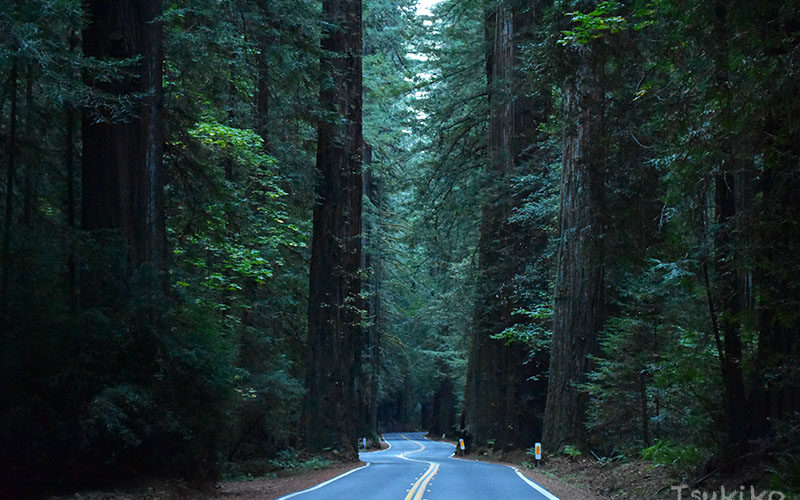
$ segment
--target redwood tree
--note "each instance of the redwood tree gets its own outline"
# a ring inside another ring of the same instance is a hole
[[[584,433],[584,418],[588,396],[575,386],[586,381],[585,373],[591,369],[589,357],[596,349],[597,335],[602,325],[604,275],[602,201],[603,180],[602,123],[604,95],[600,80],[601,63],[595,49],[585,46],[577,49],[579,58],[575,72],[565,86],[565,99],[567,122],[563,150],[560,196],[560,239],[554,297],[554,318],[546,405],[543,426],[543,441],[553,451],[564,444],[581,443]]]
[[[531,113],[532,102],[524,97],[520,87],[521,76],[518,70],[520,41],[539,5],[523,8],[502,3],[490,8],[486,18],[487,54],[487,79],[489,91],[488,169],[493,183],[482,209],[479,250],[479,269],[478,298],[474,313],[474,328],[470,344],[469,361],[465,394],[465,424],[477,444],[493,441],[502,447],[520,446],[539,436],[534,430],[535,383],[531,381],[533,364],[527,363],[528,351],[524,344],[491,338],[518,322],[514,312],[521,306],[514,289],[514,279],[524,269],[530,249],[531,236],[509,221],[517,204],[511,188],[512,180],[539,122],[538,109]]]
[[[324,0],[323,7],[322,69],[323,73],[320,102],[324,113],[318,127],[317,166],[320,176],[317,192],[318,202],[314,209],[311,254],[306,387],[307,391],[303,411],[304,434],[307,446],[314,449],[332,447],[356,457],[355,443],[357,430],[359,400],[356,387],[360,366],[359,358],[363,345],[361,326],[360,273],[361,256],[362,176],[362,6],[360,0]]]
[[[119,233],[127,252],[127,261],[131,270],[146,264],[161,272],[165,264],[165,239],[162,200],[162,140],[161,125],[162,81],[162,36],[160,23],[156,22],[162,12],[162,2],[158,0],[88,0],[83,4],[89,21],[83,32],[83,51],[85,56],[118,65],[122,72],[109,80],[96,75],[87,75],[87,83],[92,89],[93,100],[82,112],[82,227],[88,230],[111,230]]]

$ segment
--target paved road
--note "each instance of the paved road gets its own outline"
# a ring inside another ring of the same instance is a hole
[[[543,488],[527,479],[510,467],[453,458],[454,447],[446,443],[426,440],[421,433],[396,433],[383,436],[390,445],[389,449],[376,452],[360,453],[360,459],[368,464],[308,490],[284,496],[281,500],[293,498],[300,500],[490,500],[496,499],[511,500],[559,500]]]

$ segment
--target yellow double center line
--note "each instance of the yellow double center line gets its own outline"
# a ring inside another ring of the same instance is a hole
[[[409,491],[404,500],[422,500],[427,487],[430,482],[438,471],[439,465],[438,463],[430,462],[425,462],[429,464],[429,467],[423,475],[417,480]],[[407,453],[415,453],[424,450],[425,446],[418,442],[415,441],[421,448]],[[423,462],[422,461],[406,458],[405,453],[400,455],[400,457],[409,460]],[[410,441],[412,441],[404,435],[401,436]]]
[[[427,471],[417,481],[410,490],[404,500],[422,500],[428,484],[433,478],[438,471],[439,464],[431,463]]]

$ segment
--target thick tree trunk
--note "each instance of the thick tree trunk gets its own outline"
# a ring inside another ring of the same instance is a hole
[[[67,260],[67,294],[71,310],[77,310],[78,304],[77,267],[73,238],[76,225],[75,172],[74,149],[74,141],[76,121],[75,109],[72,103],[66,101],[64,108],[65,133],[64,138],[64,161],[66,173],[65,206],[66,223],[70,231],[70,239]],[[74,51],[79,41],[77,33],[73,31],[70,36],[70,52]]]
[[[64,159],[66,170],[66,196],[65,202],[66,224],[72,230],[76,228],[75,205],[75,166],[73,149],[74,145],[75,114],[71,104],[65,104],[65,116]],[[71,309],[76,309],[78,304],[77,299],[77,272],[74,245],[72,241],[72,234],[70,234],[70,240],[67,261],[67,293]]]
[[[320,98],[325,114],[318,127],[317,166],[321,176],[313,219],[313,234],[311,255],[306,394],[303,410],[303,422],[306,445],[315,450],[333,446],[355,459],[359,400],[356,387],[363,344],[361,328],[360,272],[362,193],[362,34],[361,0],[324,0],[323,5],[323,19],[327,26],[323,34],[322,70],[324,77]]]
[[[482,218],[479,245],[479,271],[478,298],[474,314],[474,326],[470,347],[465,398],[465,424],[475,443],[482,444],[492,441],[504,448],[520,446],[531,440],[536,423],[530,420],[533,386],[530,380],[532,365],[524,364],[528,354],[525,346],[490,338],[518,322],[512,314],[519,306],[514,296],[514,277],[522,271],[526,261],[519,257],[529,251],[528,236],[509,222],[515,205],[510,184],[518,160],[531,135],[530,119],[527,115],[527,101],[516,87],[519,80],[515,67],[518,56],[518,35],[530,21],[529,13],[522,14],[510,6],[500,5],[493,8],[486,16],[487,41],[492,47],[487,56],[487,79],[489,83],[490,119],[488,143],[490,172],[493,183],[487,201],[482,208]]]
[[[127,261],[132,272],[145,264],[162,273],[165,265],[165,237],[162,198],[162,174],[161,170],[162,142],[160,112],[162,100],[162,60],[161,25],[156,21],[162,12],[162,2],[158,0],[139,1],[131,0],[90,0],[83,3],[89,19],[83,34],[84,55],[102,60],[139,59],[129,76],[110,82],[101,82],[89,77],[87,83],[98,91],[137,101],[124,120],[113,114],[107,106],[84,107],[82,118],[83,151],[82,162],[82,228],[89,230],[117,230],[126,248]]]
[[[22,188],[22,204],[21,225],[28,226],[38,208],[38,189],[40,170],[39,162],[35,161],[26,161],[24,171],[24,180]],[[25,125],[23,131],[24,137],[33,137],[33,131],[35,112],[35,105],[33,89],[34,76],[32,67],[29,64],[26,70],[25,85]]]
[[[269,25],[256,32],[256,39],[260,53],[257,57],[256,67],[257,73],[255,98],[256,118],[256,129],[258,133],[264,140],[265,151],[270,152],[271,146],[270,141],[272,134],[269,128],[270,124],[271,97],[272,90],[270,86],[270,71],[268,59],[273,41],[270,34],[272,30]],[[259,11],[266,21],[271,18],[272,14],[269,0],[266,0],[260,3]]]
[[[760,205],[755,209],[761,226],[751,233],[755,238],[755,254],[752,260],[756,265],[753,282],[755,286],[758,339],[757,355],[746,407],[749,411],[749,437],[759,439],[773,437],[781,421],[789,420],[800,412],[800,331],[798,328],[797,306],[800,301],[800,283],[796,278],[798,249],[797,231],[790,229],[797,226],[797,215],[800,211],[800,199],[797,195],[800,184],[796,165],[770,158],[770,164],[775,166],[761,172],[755,184]],[[800,154],[800,146],[796,141],[787,152],[785,144],[771,145],[775,151],[795,156]],[[777,129],[785,126],[779,122],[772,125],[768,137],[778,137]]]
[[[257,116],[256,121],[258,134],[264,139],[264,147],[266,151],[270,151],[271,146],[270,141],[272,134],[270,130],[270,112],[271,90],[269,84],[269,67],[265,59],[267,46],[264,44],[260,44],[262,52],[257,63],[258,75],[256,89],[256,108]]]
[[[455,416],[456,405],[453,381],[447,377],[440,380],[431,402],[431,413],[428,422],[427,429],[431,435],[436,436],[440,434],[448,434],[454,431],[456,414]]]
[[[734,171],[717,174],[715,190],[716,214],[718,229],[715,236],[715,269],[718,280],[717,294],[719,315],[718,322],[722,339],[723,349],[720,353],[722,377],[725,394],[725,413],[727,420],[728,439],[731,444],[738,444],[746,438],[747,414],[742,365],[741,314],[746,306],[743,302],[742,263],[741,247],[745,242],[737,239],[733,234],[738,234],[741,239],[745,237],[742,231],[737,230],[742,216],[738,212],[742,201],[737,194],[742,192],[742,176],[733,168],[738,162],[732,161],[726,168]]]
[[[11,99],[10,120],[8,137],[6,183],[4,225],[2,255],[2,281],[0,293],[0,315],[4,320],[7,316],[8,298],[11,279],[11,228],[13,224],[13,198],[16,163],[16,140],[18,60],[14,57],[9,78],[9,84]]]
[[[599,67],[596,55],[588,48],[582,48],[581,62],[574,79],[566,85],[565,103],[567,108],[568,126],[564,143],[561,180],[560,240],[554,298],[554,318],[546,408],[543,425],[543,442],[548,449],[555,450],[566,444],[580,444],[584,437],[584,418],[588,396],[574,386],[586,381],[585,374],[591,367],[588,356],[596,351],[597,335],[603,323],[603,289],[604,285],[603,224],[601,217],[603,180],[603,153],[599,141],[602,131],[603,93],[599,78]]]

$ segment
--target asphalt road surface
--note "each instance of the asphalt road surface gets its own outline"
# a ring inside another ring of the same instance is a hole
[[[285,496],[278,500],[294,498],[301,500],[496,500],[559,500],[555,496],[523,476],[511,467],[453,458],[454,446],[446,443],[426,440],[421,433],[396,433],[383,436],[391,447],[383,451],[361,453],[360,458],[366,465],[309,489]]]

